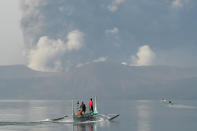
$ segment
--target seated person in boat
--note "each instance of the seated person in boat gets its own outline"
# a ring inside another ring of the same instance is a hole
[[[79,115],[83,115],[82,114],[81,110],[78,110],[77,114]]]

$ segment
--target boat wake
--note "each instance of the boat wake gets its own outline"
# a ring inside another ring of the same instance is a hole
[[[173,103],[172,101],[167,101],[166,99],[162,99],[161,102],[168,105],[168,107],[178,109],[197,109],[197,106],[188,105],[180,104]]]
[[[185,105],[179,104],[175,104],[177,105],[169,105],[169,107],[179,109],[197,109],[197,107],[195,106]]]
[[[74,121],[73,118],[68,116],[64,117],[57,118],[53,119],[48,118],[44,120],[39,121],[41,122],[47,122],[58,123],[73,124],[85,124],[92,123],[105,122],[110,121],[114,119],[120,115],[116,114],[110,114],[106,115],[102,114],[98,114],[98,115],[94,120],[78,121]]]
[[[0,126],[34,126],[42,124],[44,122],[39,122],[41,121],[37,122],[0,122]]]
[[[43,125],[50,124],[48,125],[55,124],[71,124],[75,125],[80,124],[89,124],[100,123],[108,121],[110,121],[104,117],[99,117],[94,120],[80,121],[74,121],[72,117],[66,117],[60,120],[55,120],[48,118],[44,120],[36,121],[23,121],[19,122],[15,121],[17,122],[12,121],[14,122],[8,121],[4,121],[0,122],[0,126],[34,126]]]

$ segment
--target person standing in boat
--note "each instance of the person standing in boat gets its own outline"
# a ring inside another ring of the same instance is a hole
[[[83,100],[81,106],[80,104],[81,111],[84,115],[86,111],[86,107],[84,103],[83,104]]]
[[[93,102],[92,97],[88,103],[89,105],[89,110],[90,112],[94,112],[93,107]]]
[[[79,101],[77,101],[77,110],[80,110]]]

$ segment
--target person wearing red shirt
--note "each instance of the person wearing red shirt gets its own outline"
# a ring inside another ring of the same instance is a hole
[[[93,108],[93,104],[92,97],[88,103],[89,105],[89,110],[90,112],[94,112]]]

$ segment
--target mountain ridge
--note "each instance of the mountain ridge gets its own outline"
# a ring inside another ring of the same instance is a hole
[[[0,98],[3,99],[63,99],[76,97],[91,96],[98,96],[103,98],[132,99],[158,99],[164,97],[168,97],[178,99],[191,99],[197,98],[196,94],[195,96],[197,81],[197,69],[171,67],[167,66],[145,66],[141,67],[135,66],[127,66],[115,63],[105,62],[100,63],[92,63],[76,68],[74,68],[66,72],[52,72],[48,73],[44,72],[34,71],[24,66],[10,66],[8,67],[4,66],[0,66]]]

